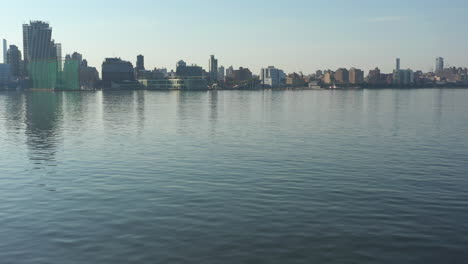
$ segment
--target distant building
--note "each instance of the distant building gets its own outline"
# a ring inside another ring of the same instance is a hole
[[[228,79],[234,79],[234,70],[233,66],[230,66],[230,67],[226,69],[226,73],[225,78]]]
[[[52,29],[48,23],[40,21],[31,21],[30,24],[23,24],[23,43],[24,59],[26,63],[37,60],[43,60],[47,59],[56,58],[56,51],[54,48],[54,44],[52,40]]]
[[[83,61],[83,57],[82,54],[78,53],[79,52],[75,52],[71,55],[71,59],[76,60],[81,67]]]
[[[367,78],[369,83],[372,84],[378,84],[381,80],[381,72],[379,68],[377,66],[374,70],[370,70]]]
[[[397,58],[396,61],[396,68],[395,68],[398,72],[400,69],[400,58]]]
[[[323,78],[323,82],[326,84],[330,84],[334,83],[334,72],[333,72],[329,70],[327,71],[326,71]]]
[[[6,64],[7,62],[7,40],[5,39],[3,39],[3,63]]]
[[[289,74],[286,78],[286,85],[290,87],[304,87],[306,86],[306,82],[304,80],[302,76],[296,73],[291,73],[293,74]]]
[[[233,80],[239,82],[243,81],[247,81],[251,79],[252,79],[252,75],[251,71],[247,68],[240,67],[238,70],[234,70],[233,73]]]
[[[138,55],[137,57],[136,68],[136,72],[145,70],[144,61],[144,56],[142,55]]]
[[[225,70],[224,66],[220,66],[219,68],[218,66],[218,80],[220,81],[224,81],[225,79]]]
[[[268,87],[272,88],[276,88],[281,87],[285,85],[286,77],[286,76],[283,70],[278,69],[273,66],[269,66],[269,67],[261,69],[260,78],[261,84]]]
[[[142,84],[145,89],[154,90],[205,90],[209,87],[205,78],[192,76],[194,77],[181,77],[169,78],[147,79],[139,79],[138,81]]]
[[[395,70],[393,76],[393,84],[396,85],[409,85],[414,83],[414,73],[412,70],[408,69],[406,70],[398,70],[400,71]]]
[[[9,64],[0,64],[0,86],[4,86],[8,84],[10,80],[11,75],[10,66]]]
[[[218,60],[214,58],[216,57],[213,55],[210,56],[209,65],[209,77],[212,82],[214,82],[218,80]]]
[[[203,71],[202,67],[195,65],[187,66],[187,64],[182,60],[178,62],[176,66],[176,76],[183,77],[203,77]]]
[[[354,68],[351,68],[349,71],[349,83],[354,84],[362,84],[364,81],[364,73],[362,70]]]
[[[79,70],[79,84],[81,89],[89,90],[90,89],[96,89],[100,80],[99,78],[99,74],[96,68],[95,67],[81,66]]]
[[[444,70],[444,58],[440,57],[436,58],[436,63],[435,72],[438,73]]]
[[[40,21],[31,21],[30,24],[23,24],[23,47],[24,65],[26,73],[31,79],[33,88],[40,88],[53,89],[56,87],[59,76],[59,72],[61,68],[61,59],[57,56],[61,51],[61,45],[55,43],[52,39],[52,29],[48,23]]]
[[[131,62],[121,60],[120,58],[106,58],[102,65],[102,81],[105,88],[111,88],[113,83],[128,81],[135,81],[134,71],[133,70],[133,66]]]
[[[341,68],[337,70],[334,75],[335,81],[336,82],[341,84],[345,84],[349,83],[349,72],[348,70],[344,68]]]
[[[22,56],[21,52],[16,45],[10,45],[9,50],[8,48],[6,59],[6,63],[10,65],[11,75],[13,77],[17,78],[21,76],[22,74],[22,65],[21,60]]]

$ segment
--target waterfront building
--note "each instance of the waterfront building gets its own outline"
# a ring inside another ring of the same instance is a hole
[[[440,57],[439,57],[437,58],[436,59],[436,63],[435,72],[438,73],[439,73],[444,70],[444,58]]]
[[[329,70],[327,71],[326,71],[323,78],[323,82],[327,84],[332,84],[334,81],[334,72],[333,72]]]
[[[23,53],[26,74],[31,78],[33,88],[39,88],[54,89],[56,86],[61,65],[59,66],[61,59],[56,55],[61,55],[61,45],[55,43],[52,39],[52,29],[48,23],[40,21],[32,21],[28,24],[23,24]]]
[[[364,81],[364,73],[362,70],[358,69],[357,69],[353,67],[349,71],[349,83],[354,84],[362,84]]]
[[[226,73],[225,78],[228,79],[234,79],[234,70],[233,66],[230,66],[230,67],[226,69]]]
[[[403,85],[405,86],[410,85],[414,83],[414,72],[410,69],[406,69],[408,70],[395,70],[393,74],[393,84],[396,85]]]
[[[10,66],[9,64],[2,64],[4,63],[0,64],[0,86],[5,86],[9,83],[11,75]]]
[[[133,66],[131,62],[125,61],[118,58],[106,58],[102,65],[102,81],[105,88],[112,88],[113,83],[125,82],[129,82],[135,81]]]
[[[85,90],[95,89],[98,85],[99,81],[99,74],[96,68],[95,67],[82,66],[79,70],[79,83],[80,89]]]
[[[136,68],[136,72],[145,70],[144,61],[144,56],[142,55],[138,55],[137,57]]]
[[[233,73],[233,80],[237,82],[246,81],[252,79],[252,75],[251,71],[247,68],[240,67],[238,70],[234,70]]]
[[[304,87],[306,86],[306,82],[304,80],[302,76],[296,73],[291,73],[293,74],[289,74],[286,78],[286,85],[289,87]]]
[[[169,78],[147,79],[139,79],[138,81],[142,84],[145,89],[152,90],[205,90],[209,87],[206,80],[207,79],[199,76],[193,76],[189,77],[179,77]]]
[[[54,44],[52,41],[52,29],[48,23],[40,21],[31,21],[30,24],[23,24],[23,45],[24,59],[26,64],[32,61],[52,59],[50,58],[56,58],[56,52],[54,52]]]
[[[176,71],[175,75],[181,77],[203,77],[203,71],[202,67],[195,65],[187,66],[186,62],[185,62],[182,60],[178,62],[176,66]]]
[[[349,72],[348,70],[344,68],[341,68],[337,70],[334,75],[335,82],[342,84],[346,84],[349,83]]]
[[[284,86],[286,81],[286,75],[283,70],[278,69],[273,66],[269,66],[269,67],[261,69],[260,78],[261,84],[267,87],[274,88],[276,88]]]
[[[397,58],[396,61],[396,69],[395,67],[396,71],[398,71],[400,70],[400,58]]]
[[[10,46],[7,52],[6,59],[6,63],[10,65],[11,76],[14,78],[18,78],[22,75],[22,71],[21,67],[22,65],[21,60],[22,56],[21,52],[16,45],[10,45]]]
[[[214,58],[216,57],[213,55],[210,56],[209,65],[209,75],[210,81],[215,82],[218,80],[218,60]]]
[[[6,64],[7,64],[7,40],[5,39],[3,39],[3,63]]]
[[[381,72],[379,68],[377,66],[374,70],[370,70],[368,76],[368,82],[371,84],[376,84],[380,83],[381,79]]]
[[[218,80],[220,81],[224,81],[225,79],[225,70],[224,66],[220,66],[218,69]]]

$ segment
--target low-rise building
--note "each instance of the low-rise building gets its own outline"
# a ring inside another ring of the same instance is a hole
[[[206,79],[202,77],[198,77],[192,76],[194,77],[178,77],[172,78],[150,79],[139,79],[138,81],[142,84],[145,89],[154,90],[207,90],[208,86]]]

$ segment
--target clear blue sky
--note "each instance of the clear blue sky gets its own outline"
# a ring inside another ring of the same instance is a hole
[[[207,68],[209,55],[214,54],[218,57],[220,65],[237,67],[241,66],[248,67],[257,74],[262,66],[274,65],[289,72],[296,71],[311,73],[318,69],[335,69],[339,67],[358,67],[367,70],[378,66],[385,71],[391,71],[394,66],[394,57],[402,58],[402,67],[427,71],[434,67],[436,57],[443,56],[450,65],[468,67],[468,0],[437,1],[433,0],[395,0],[391,1],[361,0],[237,0],[233,1],[221,0],[144,0],[134,1],[122,0],[102,1],[90,0],[68,1],[46,0],[22,0],[10,1],[2,0],[2,14],[0,18],[0,38],[5,38],[22,49],[22,24],[31,20],[48,20],[53,28],[53,38],[63,45],[64,54],[78,51],[94,66],[100,68],[104,57],[116,56],[134,63],[138,54],[145,54],[146,68],[161,67],[173,68],[177,61],[181,59]]]

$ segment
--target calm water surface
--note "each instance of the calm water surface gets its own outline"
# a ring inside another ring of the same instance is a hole
[[[1,92],[0,100],[0,263],[350,263],[465,263],[468,259],[468,90],[298,91],[140,92],[91,92],[87,93],[59,92]]]

